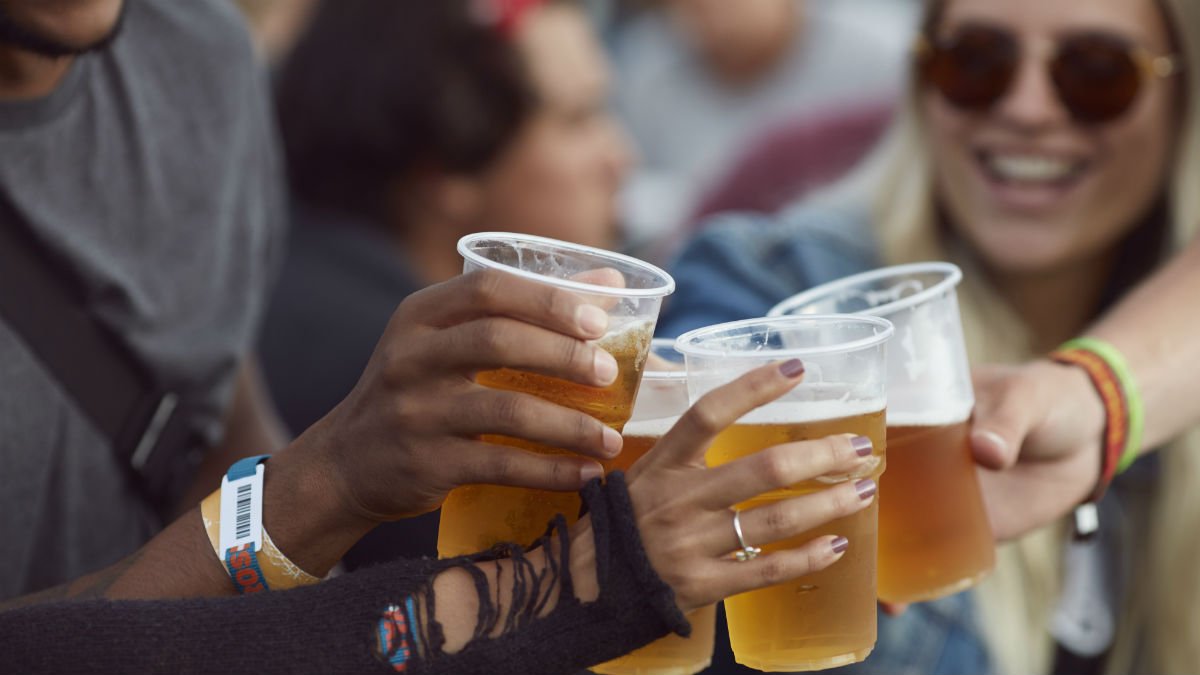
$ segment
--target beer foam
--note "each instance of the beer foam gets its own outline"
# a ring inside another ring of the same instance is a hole
[[[945,406],[938,409],[931,410],[909,411],[889,409],[887,413],[887,421],[889,426],[919,426],[923,427],[942,426],[964,422],[970,417],[973,407],[973,402],[967,401],[955,406]]]
[[[643,354],[648,351],[654,327],[654,321],[642,318],[616,317],[610,317],[610,323],[609,330],[603,337],[596,341],[597,345],[609,352],[636,351]]]
[[[680,416],[674,416],[643,420],[632,420],[625,425],[623,432],[623,436],[636,437],[661,437],[667,433],[678,420]]]
[[[776,401],[755,409],[736,421],[740,424],[791,424],[817,422],[878,412],[884,410],[886,402],[883,398],[874,399],[806,401]]]

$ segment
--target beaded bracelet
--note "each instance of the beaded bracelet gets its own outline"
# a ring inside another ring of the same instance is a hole
[[[1105,410],[1105,425],[1102,440],[1102,459],[1100,477],[1088,500],[1094,502],[1101,498],[1114,476],[1126,470],[1139,455],[1143,433],[1144,415],[1142,402],[1134,380],[1123,357],[1115,347],[1099,339],[1084,337],[1068,341],[1050,355],[1051,359],[1060,363],[1078,366],[1086,372],[1099,395]]]

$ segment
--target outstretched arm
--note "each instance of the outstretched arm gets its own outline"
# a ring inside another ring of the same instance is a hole
[[[979,472],[997,538],[1008,539],[1055,520],[1087,497],[1099,474],[1100,440],[1105,421],[1101,400],[1084,372],[1076,367],[1040,360],[1020,366],[981,368],[974,373],[977,403],[972,443],[978,463],[991,470]],[[1108,341],[1122,352],[1131,370],[1144,403],[1145,423],[1141,452],[1150,452],[1200,422],[1200,381],[1192,367],[1200,357],[1200,239],[1195,240],[1084,333]],[[1005,506],[1020,503],[1021,510]]]

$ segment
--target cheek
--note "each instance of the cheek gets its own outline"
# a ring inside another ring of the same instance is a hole
[[[1146,210],[1168,182],[1172,156],[1171,141],[1177,122],[1165,101],[1147,101],[1155,103],[1135,110],[1131,117],[1102,132],[1100,142],[1105,150],[1092,196],[1093,216],[1097,221],[1105,223],[1107,232],[1101,232],[1110,239],[1122,236]]]
[[[970,138],[972,127],[971,121],[963,114],[952,108],[936,95],[926,94],[920,102],[925,141],[932,162],[936,194],[942,207],[946,209],[953,223],[970,223],[978,217],[983,196],[980,192],[980,187],[974,179],[975,170]]]
[[[606,246],[611,244],[614,195],[595,174],[585,156],[564,143],[532,148],[528,151],[511,157],[509,162],[495,173],[488,189],[487,210],[492,226],[593,245]]]

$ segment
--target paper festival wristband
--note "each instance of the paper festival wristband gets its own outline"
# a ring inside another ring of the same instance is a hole
[[[293,562],[275,545],[261,523],[263,461],[267,455],[242,459],[233,465],[222,481],[222,487],[205,498],[201,505],[201,516],[207,535],[215,553],[225,567],[238,593],[250,593],[268,590],[281,590],[319,583],[320,579],[306,572]],[[235,528],[222,532],[221,522],[235,523]]]

